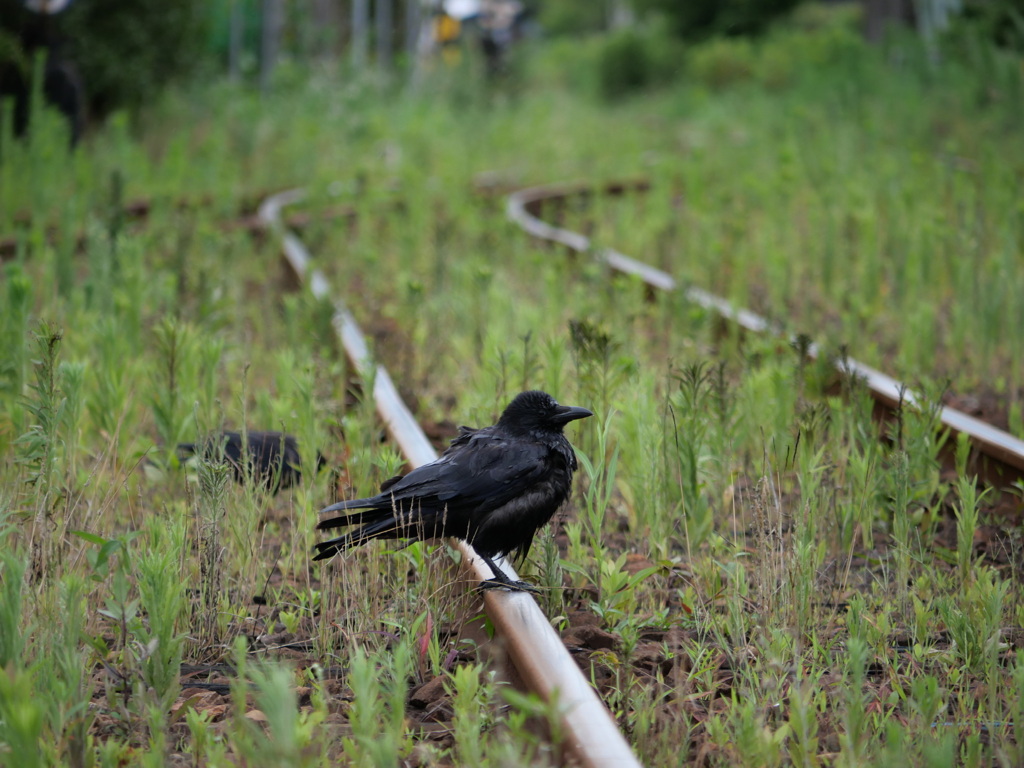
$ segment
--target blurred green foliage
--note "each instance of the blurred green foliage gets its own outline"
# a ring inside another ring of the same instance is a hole
[[[975,36],[1009,50],[1024,53],[1024,0],[967,0],[959,18],[954,20],[948,35],[955,40]]]
[[[659,17],[608,33],[571,40],[567,37],[551,41],[543,50],[537,50],[532,64],[535,79],[547,82],[561,80],[569,87],[608,101],[684,79],[716,89],[746,82],[755,82],[769,89],[782,89],[823,68],[856,67],[867,45],[859,31],[859,7],[831,7],[807,3],[790,14],[787,24],[777,26],[758,39],[719,36],[700,42],[688,43],[677,38],[664,18]]]
[[[673,32],[684,39],[691,41],[703,40],[717,35],[730,36],[753,36],[765,32],[771,23],[781,16],[787,14],[799,4],[801,0],[688,0],[684,3],[677,0],[637,0],[641,8],[660,12],[668,21]]]
[[[541,3],[537,9],[539,20],[546,34],[553,36],[590,34],[607,29],[608,15],[607,3],[590,0],[560,0],[560,2]]]
[[[72,56],[80,71],[93,109],[102,113],[119,106],[137,106],[171,80],[193,74],[206,53],[208,39],[206,31],[208,16],[204,0],[179,0],[171,4],[157,0],[137,0],[127,4],[117,0],[90,0],[73,4],[66,12],[62,28],[72,48]]]
[[[625,5],[641,16],[652,13],[667,20],[671,34],[689,41],[701,40],[718,35],[736,36],[761,34],[777,18],[786,14],[800,4],[801,0],[667,0],[636,0]],[[561,0],[542,4],[538,9],[540,21],[546,33],[555,36],[589,34],[610,29],[616,16],[614,2],[586,0]]]
[[[752,41],[746,38],[715,38],[692,48],[689,52],[687,74],[695,81],[713,88],[720,88],[747,81],[755,81],[770,90],[789,87],[806,73],[826,68],[842,67],[845,63],[855,67],[867,44],[856,30],[842,24],[812,25],[803,26],[794,24],[774,30],[759,41]]]
[[[601,100],[611,101],[668,83],[678,78],[682,71],[685,53],[682,43],[670,35],[662,23],[644,23],[603,34],[594,34],[578,38],[562,37],[548,40],[543,47],[534,47],[526,61],[529,79],[537,83],[556,84]]]
[[[682,51],[677,41],[673,40],[662,25],[645,25],[622,28],[610,34],[602,40],[597,59],[597,78],[600,95],[609,100],[656,85],[668,82],[680,71],[682,60]]]

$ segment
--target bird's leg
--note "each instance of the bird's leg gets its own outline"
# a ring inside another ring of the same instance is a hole
[[[481,553],[477,553],[491,569],[493,574],[492,578],[482,581],[479,586],[480,590],[485,590],[499,588],[504,588],[516,591],[520,591],[537,593],[540,591],[534,586],[525,581],[512,579],[498,567],[494,561],[488,556]]]

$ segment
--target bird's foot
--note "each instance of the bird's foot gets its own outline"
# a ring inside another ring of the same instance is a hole
[[[492,571],[492,578],[482,581],[479,586],[480,591],[498,588],[504,588],[513,591],[517,591],[539,593],[538,589],[527,582],[512,579],[494,562],[492,558],[481,553],[480,556]]]
[[[527,582],[520,580],[515,581],[508,579],[504,580],[493,578],[481,581],[478,588],[482,591],[493,589],[502,588],[508,589],[512,591],[518,591],[539,594],[541,590]]]

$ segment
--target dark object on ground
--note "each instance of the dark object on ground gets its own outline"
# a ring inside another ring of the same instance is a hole
[[[251,472],[254,481],[265,486],[273,494],[300,483],[302,462],[295,437],[278,431],[254,431],[247,432]],[[243,461],[243,440],[240,432],[224,431],[210,437],[203,445],[203,455],[211,460],[219,456],[220,446],[223,441],[223,458],[232,468],[235,480],[241,484],[245,482],[246,470]],[[177,446],[179,452],[193,456],[198,451],[195,443],[182,443]],[[324,462],[323,456],[317,451],[316,469],[320,468]]]
[[[41,95],[47,104],[59,110],[68,121],[71,145],[77,143],[84,127],[85,91],[78,70],[68,51],[67,37],[62,30],[63,12],[68,3],[37,3],[0,0],[0,102],[10,96],[13,103],[13,125],[15,137],[25,135],[29,127],[33,76],[41,76]],[[42,67],[37,73],[35,59],[38,54],[43,57]],[[3,108],[0,103],[0,116]]]
[[[418,540],[451,535],[465,540],[478,552],[494,573],[494,579],[482,585],[529,589],[529,585],[511,580],[491,559],[514,552],[525,558],[537,530],[547,523],[568,496],[577,459],[562,430],[571,421],[593,415],[588,409],[559,405],[550,395],[535,390],[518,394],[507,407],[496,425],[481,429],[463,427],[444,454],[435,461],[385,482],[377,496],[340,502],[325,508],[322,513],[344,510],[361,510],[321,521],[319,530],[359,524],[357,529],[317,545],[314,560],[323,560],[345,549],[378,538],[387,539],[408,538]]]

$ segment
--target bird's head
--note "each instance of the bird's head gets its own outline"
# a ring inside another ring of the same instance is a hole
[[[565,425],[571,421],[591,416],[592,412],[586,408],[560,405],[551,395],[541,391],[526,391],[517,395],[506,408],[500,418],[498,425],[514,433],[541,432],[560,433]]]

